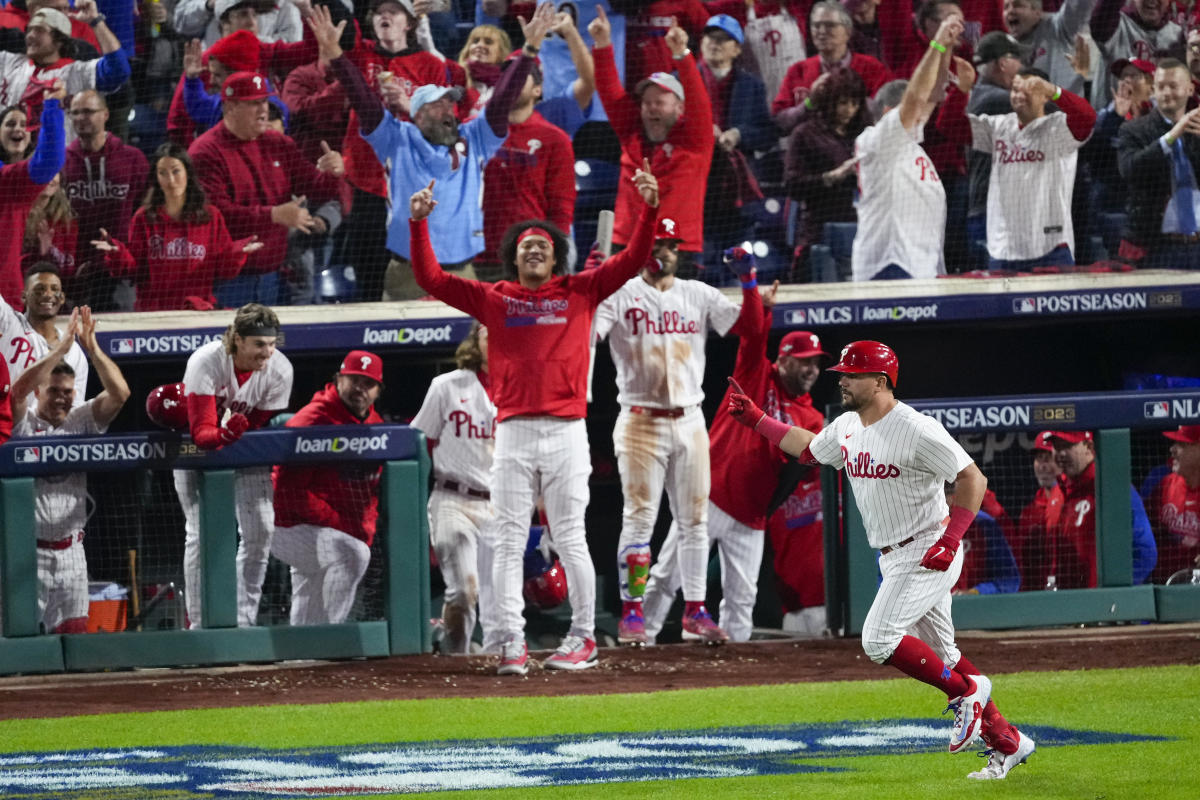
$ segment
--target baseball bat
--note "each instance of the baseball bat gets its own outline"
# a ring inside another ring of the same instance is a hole
[[[614,219],[614,215],[613,211],[605,209],[600,211],[598,215],[597,241],[599,245],[599,250],[606,258],[612,255],[612,242]]]
[[[137,550],[130,548],[128,553],[130,576],[130,606],[132,613],[132,619],[136,621],[136,629],[141,631],[140,608],[140,594],[138,589],[137,570]]]

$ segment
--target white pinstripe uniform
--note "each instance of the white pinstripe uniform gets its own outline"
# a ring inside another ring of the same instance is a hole
[[[84,471],[35,478],[35,518],[38,570],[38,613],[46,633],[52,633],[61,623],[87,617],[89,604],[87,564],[82,539],[88,515],[87,475]],[[94,399],[72,409],[59,428],[38,417],[36,407],[27,408],[25,417],[14,426],[13,438],[71,435],[95,435],[104,433],[108,426],[98,424],[94,416]],[[71,543],[59,550],[42,543],[62,544],[67,541]]]
[[[880,420],[864,428],[857,412],[845,412],[814,437],[808,449],[819,462],[845,470],[864,522],[869,544],[874,548],[893,547],[878,560],[883,579],[863,625],[862,640],[865,653],[875,662],[884,664],[907,633],[925,641],[949,668],[958,663],[960,654],[955,644],[951,608],[951,592],[963,567],[963,548],[959,549],[946,572],[922,568],[919,563],[930,546],[945,532],[949,512],[943,488],[973,461],[938,421],[900,402]]]
[[[29,367],[48,353],[50,348],[45,338],[32,328],[26,316],[13,308],[0,297],[0,354],[7,362],[10,378],[14,382]],[[83,405],[90,368],[86,355],[78,342],[74,343],[63,360],[75,371],[76,392],[73,407]],[[27,402],[29,408],[36,407],[36,400],[31,392]],[[65,335],[65,326],[59,325],[59,335]]]
[[[428,505],[431,539],[446,585],[442,616],[446,630],[443,651],[467,655],[475,625],[477,601],[483,620],[486,649],[496,634],[490,613],[493,608],[491,523],[495,513],[490,500],[490,483],[494,445],[496,409],[474,370],[460,369],[434,378],[419,412],[409,425],[424,432],[429,439],[436,440],[433,468],[435,483]]]
[[[287,407],[292,389],[293,367],[281,351],[274,351],[264,368],[255,372],[239,387],[231,356],[220,339],[202,346],[189,357],[184,378],[185,394],[211,395],[216,398],[217,418],[221,421],[227,412],[249,415],[256,410],[281,410]],[[274,529],[273,493],[270,466],[240,468],[235,471],[235,507],[240,538],[237,556],[238,626],[255,625],[269,556],[271,535]],[[201,627],[199,536],[199,482],[197,474],[190,470],[174,470],[174,481],[185,518],[185,553],[184,557],[185,601],[191,629]]]
[[[724,336],[737,320],[741,308],[716,289],[699,281],[677,279],[663,292],[639,276],[632,278],[598,307],[592,328],[597,339],[608,337],[617,373],[619,413],[613,435],[624,499],[622,528],[617,555],[621,594],[624,602],[642,598],[647,574],[638,575],[638,566],[649,567],[650,543],[664,486],[679,535],[678,551],[685,601],[703,602],[705,596],[708,550],[707,515],[710,484],[709,437],[701,408],[706,338],[709,327]],[[632,587],[630,583],[630,560],[635,566]]]
[[[277,558],[290,566],[292,601],[288,622],[295,626],[344,622],[352,610],[358,585],[369,566],[371,551],[366,542],[335,528],[311,524],[276,528],[271,539],[271,551]]]

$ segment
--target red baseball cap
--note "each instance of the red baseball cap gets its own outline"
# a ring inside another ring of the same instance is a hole
[[[1055,435],[1052,431],[1045,430],[1040,432],[1035,435],[1032,449],[1037,450],[1051,452],[1053,451],[1051,440]]]
[[[1175,431],[1164,432],[1164,437],[1174,441],[1185,443],[1195,444],[1200,443],[1200,425],[1182,425]]]
[[[780,356],[786,355],[797,358],[804,358],[816,356],[830,356],[821,348],[821,343],[818,336],[812,332],[798,330],[787,333],[780,342],[779,351]]]
[[[1119,78],[1127,66],[1133,66],[1142,72],[1150,76],[1154,75],[1156,68],[1154,63],[1146,60],[1135,58],[1126,59],[1122,58],[1113,62],[1110,68],[1111,74]]]
[[[354,350],[347,354],[338,371],[338,375],[358,375],[370,378],[382,385],[382,360],[376,355],[364,350]]]
[[[666,217],[658,219],[655,237],[655,242],[666,240],[682,241],[684,239],[679,232],[677,223],[673,218]]]
[[[254,101],[264,99],[274,93],[270,89],[266,78],[254,72],[246,71],[240,71],[232,74],[224,81],[221,95],[224,100],[247,101]]]
[[[1093,441],[1093,433],[1090,431],[1047,431],[1047,438],[1051,440],[1058,439],[1070,444],[1074,444],[1086,441]]]

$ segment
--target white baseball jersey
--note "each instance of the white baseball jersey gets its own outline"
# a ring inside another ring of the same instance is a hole
[[[740,307],[715,288],[696,280],[676,279],[668,289],[661,291],[648,283],[639,275],[629,280],[597,308],[593,324],[596,339],[609,337],[612,356],[617,369],[618,401],[624,407],[638,405],[660,408],[680,408],[698,405],[704,398],[702,387],[705,365],[705,346],[709,327],[720,335],[726,334],[738,318]]]
[[[83,530],[87,520],[87,477],[85,472],[72,472],[64,474],[37,478],[35,482],[35,515],[37,538],[48,541],[58,541]],[[100,425],[94,418],[94,398],[81,406],[73,408],[61,426],[55,427],[39,417],[35,407],[28,408],[24,418],[17,422],[13,430],[13,438],[47,436],[103,434],[107,429],[107,425]]]
[[[900,402],[879,421],[864,427],[857,412],[844,413],[816,435],[808,447],[812,454],[821,463],[845,470],[864,522],[869,544],[875,549],[894,545],[910,537],[940,529],[949,512],[944,493],[944,483],[955,479],[959,472],[972,463],[971,458],[938,421]]]
[[[747,60],[749,68],[761,77],[765,85],[767,102],[776,97],[788,69],[793,64],[806,58],[804,35],[798,22],[781,3],[778,13],[759,17],[753,4],[747,7],[747,22],[744,28],[745,50],[749,56]]]
[[[226,353],[221,339],[201,346],[189,357],[183,381],[186,394],[211,395],[216,398],[217,418],[220,423],[226,411],[248,415],[255,410],[280,410],[287,407],[292,389],[293,368],[286,356],[278,350],[274,352],[263,369],[254,371],[246,381],[239,386],[232,356]]]
[[[860,197],[858,208],[858,225],[852,251],[852,278],[857,281],[870,279],[889,264],[896,264],[915,278],[932,278],[945,273],[943,247],[947,209],[944,189],[933,162],[920,145],[924,129],[906,130],[901,123],[898,109],[891,109],[879,122],[863,131],[856,140]]]
[[[1069,130],[1064,113],[1047,114],[1022,127],[1015,112],[1002,115],[969,115],[974,149],[991,154],[992,164],[987,197],[987,249],[992,258],[1009,260],[1039,258],[1064,242],[1075,252],[1071,208],[1078,149],[1083,145]]]
[[[497,410],[475,372],[466,368],[434,377],[420,411],[409,425],[422,431],[428,438],[437,440],[433,469],[436,478],[464,483],[475,490],[488,491],[490,486]]]
[[[96,69],[100,59],[84,61],[69,61],[65,64],[43,68],[37,66],[23,53],[0,52],[0,73],[6,77],[0,84],[0,107],[21,105],[32,83],[48,85],[56,79],[63,80],[68,98],[86,89],[96,89]],[[73,127],[68,120],[65,129],[66,140],[68,144],[76,138]]]
[[[27,369],[47,353],[46,341],[32,329],[24,314],[15,310],[6,300],[0,299],[0,351],[8,366],[10,377],[14,382]]]

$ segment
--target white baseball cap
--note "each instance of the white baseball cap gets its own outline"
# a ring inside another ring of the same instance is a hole
[[[456,103],[463,95],[463,88],[455,86],[439,86],[431,84],[427,84],[418,88],[410,98],[410,117],[415,119],[418,112],[423,105],[436,101],[448,96]]]
[[[685,99],[683,86],[679,80],[674,76],[668,73],[662,72],[655,72],[638,83],[636,89],[636,93],[640,95],[648,86],[654,85],[666,91],[673,93],[681,100]]]
[[[65,14],[53,8],[43,7],[34,13],[30,18],[27,24],[27,29],[36,26],[42,26],[59,32],[70,38],[72,31],[71,22]]]

